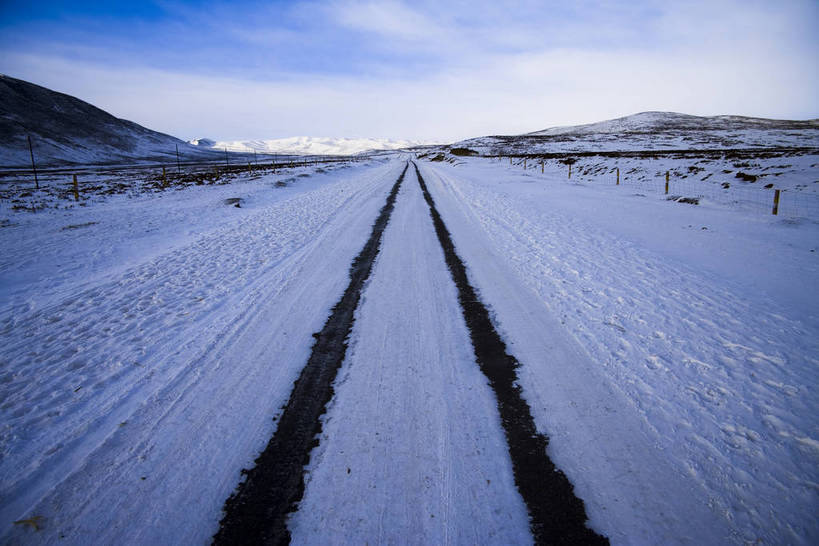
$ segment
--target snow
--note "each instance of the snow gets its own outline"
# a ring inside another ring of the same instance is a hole
[[[795,224],[718,208],[704,209],[635,195],[621,186],[595,187],[567,183],[565,179],[509,169],[506,164],[472,159],[457,166],[427,166],[424,173],[474,281],[522,364],[521,381],[539,426],[550,435],[550,455],[571,479],[587,505],[594,528],[620,543],[717,543],[722,542],[813,543],[819,532],[815,522],[818,451],[809,445],[817,435],[817,403],[810,386],[816,384],[819,347],[816,282],[819,227],[815,221]]]
[[[222,504],[273,430],[273,418],[308,355],[312,337],[345,284],[347,267],[369,234],[369,226],[400,167],[393,164],[324,176],[283,191],[264,183],[230,188],[248,196],[249,208],[225,207],[213,192],[183,192],[198,203],[197,211],[178,223],[165,209],[170,226],[154,226],[172,240],[192,227],[185,220],[206,231],[165,248],[159,256],[132,256],[126,268],[113,267],[97,284],[68,279],[39,299],[36,288],[16,290],[0,317],[2,341],[2,434],[0,438],[3,540],[84,543],[92,536],[103,542],[177,543],[204,542],[216,531]],[[78,275],[99,266],[86,261],[129,226],[143,226],[163,198],[153,197],[119,214],[109,209],[104,228],[71,254]],[[36,249],[17,239],[22,232],[46,230],[56,215],[43,215],[27,226],[4,228],[3,248],[19,246],[36,256]],[[45,528],[35,536],[11,522],[24,518],[29,511],[46,515]],[[61,265],[24,260],[21,268],[46,276]],[[236,215],[210,231],[207,227],[226,213]]]
[[[421,142],[405,140],[362,138],[341,138],[296,136],[287,138],[227,141],[221,141],[209,139],[193,139],[189,144],[216,150],[226,150],[234,152],[276,154],[311,155],[353,155],[374,150],[397,150],[409,148],[425,144]]]
[[[611,158],[580,161],[570,181],[564,165],[551,161],[543,168],[469,157],[452,163],[420,161],[419,166],[474,284],[520,368],[519,381],[540,431],[550,436],[549,455],[575,486],[594,528],[616,544],[817,543],[819,460],[816,387],[819,356],[819,216],[810,206],[770,216],[768,192],[737,183],[695,206],[666,200],[658,174],[674,167],[673,158],[656,159],[639,177]],[[177,191],[99,196],[82,207],[19,213],[0,202],[0,539],[5,543],[203,543],[217,530],[223,504],[274,430],[276,417],[309,354],[312,342],[347,283],[349,267],[405,163],[397,153],[392,160],[318,170],[306,166],[273,175],[244,176],[228,185],[194,186]],[[490,390],[474,361],[468,335],[413,170],[409,170],[364,294],[317,448],[312,452],[304,497],[289,523],[294,542],[526,543],[531,539]],[[815,177],[815,166],[794,162],[776,178],[788,196]],[[764,194],[765,209],[736,202],[744,189]],[[12,522],[42,516],[39,531]],[[624,171],[621,186],[613,185],[615,164]],[[224,204],[233,197],[243,198],[242,209]]]

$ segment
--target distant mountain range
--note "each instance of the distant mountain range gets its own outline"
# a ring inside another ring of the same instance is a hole
[[[215,141],[211,139],[196,139],[189,142],[191,144],[210,149],[249,153],[253,152],[271,154],[326,155],[353,155],[363,152],[377,150],[394,150],[410,148],[429,143],[402,140],[359,138],[345,138],[311,137],[301,136],[288,138],[257,140],[233,141]]]

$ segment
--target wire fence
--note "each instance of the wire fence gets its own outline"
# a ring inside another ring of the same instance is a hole
[[[238,179],[256,179],[269,174],[285,174],[299,168],[310,168],[319,172],[331,166],[364,160],[363,156],[280,156],[273,158],[259,156],[257,160],[251,155],[244,155],[241,162],[235,155],[229,162],[221,161],[178,162],[158,163],[148,161],[124,165],[77,165],[46,168],[38,167],[36,179],[31,170],[17,169],[0,172],[0,209],[23,212],[34,212],[49,208],[67,208],[75,205],[84,206],[90,202],[102,200],[111,195],[122,194],[133,196],[150,192],[158,192],[192,186],[226,184]]]
[[[778,190],[774,188],[758,188],[738,187],[734,184],[727,187],[712,183],[670,177],[669,182],[668,195],[682,198],[696,199],[718,204],[739,210],[763,214],[773,214],[775,207],[779,216],[815,218],[819,219],[819,194],[788,190]],[[656,193],[666,193],[664,180],[660,182],[654,182],[652,190]],[[779,194],[777,199],[777,190]]]
[[[553,176],[558,173],[566,177],[567,182],[597,184],[624,187],[644,194],[667,195],[668,199],[690,204],[706,204],[711,203],[750,213],[797,217],[819,220],[819,194],[790,188],[778,189],[772,185],[753,187],[742,187],[736,183],[716,182],[680,175],[677,170],[655,171],[633,168],[618,174],[618,168],[613,166],[575,169],[569,176],[569,165],[558,161],[545,162],[516,158],[508,159],[508,165],[525,168],[529,173]],[[666,172],[669,180],[666,185]]]

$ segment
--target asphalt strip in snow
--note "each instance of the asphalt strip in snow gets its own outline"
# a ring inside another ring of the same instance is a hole
[[[596,533],[585,525],[587,518],[583,501],[574,494],[573,486],[563,472],[557,469],[546,453],[549,438],[537,432],[529,406],[522,396],[516,370],[519,364],[515,357],[507,353],[505,344],[491,322],[488,311],[468,281],[465,266],[458,256],[448,231],[439,213],[417,166],[413,163],[425,199],[429,207],[436,233],[445,255],[445,260],[458,290],[458,298],[474,349],[476,360],[496,395],[500,415],[511,457],[515,482],[529,512],[531,532],[537,544],[609,544],[608,539]]]
[[[304,469],[309,462],[310,451],[315,445],[322,426],[320,419],[333,395],[333,382],[346,354],[347,339],[352,329],[355,311],[358,305],[363,287],[370,275],[374,261],[378,254],[383,233],[389,221],[399,189],[408,168],[408,163],[392,189],[374,224],[370,237],[350,267],[350,282],[343,295],[334,307],[321,332],[317,333],[310,358],[295,383],[289,399],[280,417],[277,429],[264,451],[257,458],[253,469],[244,471],[246,478],[226,502],[219,530],[213,537],[213,544],[287,544],[291,539],[286,523],[287,515],[292,511],[304,493]]]

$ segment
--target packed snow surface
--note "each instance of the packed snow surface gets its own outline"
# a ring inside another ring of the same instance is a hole
[[[696,206],[669,201],[659,194],[567,176],[556,167],[546,172],[472,157],[455,163],[418,163],[469,275],[511,352],[520,361],[519,382],[539,429],[550,437],[549,454],[586,504],[590,526],[616,544],[818,543],[819,409],[815,392],[819,367],[818,218],[792,213],[776,216],[707,200]],[[0,202],[0,539],[5,543],[203,543],[217,530],[223,503],[274,431],[275,421],[323,323],[348,282],[348,269],[406,161],[396,160],[244,178],[229,185],[195,187],[140,196],[117,195],[70,209],[16,212]],[[414,176],[407,176],[362,301],[317,448],[311,454],[304,497],[289,522],[294,542],[463,542],[524,543],[530,540],[524,506],[515,489],[491,390],[478,372],[462,316]],[[225,199],[239,197],[243,207],[225,206]]]
[[[329,544],[342,535],[348,543],[397,544],[416,536],[431,544],[476,544],[489,540],[498,544],[522,544],[531,542],[524,503],[515,488],[510,461],[491,389],[474,361],[472,349],[452,281],[413,168],[408,170],[357,320],[347,358],[336,391],[336,400],[324,425],[319,452],[312,458],[305,498],[292,520],[296,544]]]

